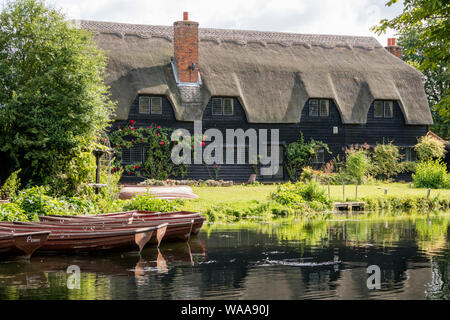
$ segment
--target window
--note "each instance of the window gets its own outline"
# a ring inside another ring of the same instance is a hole
[[[139,113],[142,114],[162,114],[162,98],[160,97],[151,97],[141,96],[143,97],[139,97]]]
[[[151,113],[154,114],[162,114],[162,98],[160,97],[152,97],[151,100]]]
[[[385,101],[384,104],[384,117],[387,118],[392,118],[393,116],[393,102],[391,101]]]
[[[139,97],[139,113],[144,114],[150,114],[150,98],[148,97]]]
[[[234,99],[232,98],[213,98],[212,101],[212,115],[223,115],[230,116],[234,114]]]
[[[215,115],[222,115],[222,99],[220,98],[213,98],[212,101],[212,114]]]
[[[328,117],[329,115],[329,100],[320,100],[320,116],[323,117]]]
[[[314,164],[323,164],[325,161],[325,150],[322,148],[318,150],[317,151],[315,155]]]
[[[133,148],[123,150],[122,155],[122,160],[123,164],[129,164],[140,163],[145,161],[146,149],[145,147],[138,145],[136,146],[131,147]]]
[[[408,147],[406,148],[405,149],[405,156],[403,160],[406,161],[415,161],[417,160],[417,156],[415,151],[414,148],[415,147]]]
[[[317,99],[311,99],[309,102],[309,116],[312,117],[317,117],[319,114],[319,103]]]
[[[384,113],[383,108],[383,102],[381,101],[375,101],[374,104],[374,117],[377,118],[382,118]]]
[[[234,111],[234,106],[233,99],[229,98],[225,98],[224,100],[223,98],[223,115],[233,115]]]

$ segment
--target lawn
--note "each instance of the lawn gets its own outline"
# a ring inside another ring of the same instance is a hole
[[[267,200],[271,192],[276,191],[276,185],[269,185],[247,186],[238,185],[231,187],[193,187],[194,193],[198,195],[200,199],[194,200],[186,201],[185,210],[203,211],[208,207],[212,205],[226,203],[235,208],[243,208],[247,206],[251,203]],[[388,184],[366,185],[358,185],[358,197],[359,201],[363,197],[374,197],[383,196],[387,188],[387,195],[396,196],[427,196],[427,189],[421,189],[409,188],[409,184],[403,183],[390,183]],[[330,186],[331,199],[334,201],[342,201],[343,191],[341,186],[335,186]],[[345,192],[346,201],[355,201],[355,193],[356,189],[355,185],[345,185]],[[430,197],[434,197],[439,194],[440,198],[450,198],[450,190],[438,189],[440,190],[431,190]],[[328,186],[322,186],[328,195]]]

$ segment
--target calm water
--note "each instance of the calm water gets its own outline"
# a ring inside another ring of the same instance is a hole
[[[261,224],[255,223],[205,226],[200,235],[186,244],[163,245],[159,250],[146,250],[141,257],[131,254],[106,255],[93,257],[83,256],[35,256],[28,262],[13,261],[0,263],[0,299],[450,299],[450,239],[449,235],[450,215],[426,218],[362,220],[340,221],[332,220],[309,223],[293,222]],[[371,265],[378,265],[381,270],[381,290],[371,290],[367,288],[367,268]],[[71,265],[78,265],[81,271],[80,289],[68,290],[66,269]]]

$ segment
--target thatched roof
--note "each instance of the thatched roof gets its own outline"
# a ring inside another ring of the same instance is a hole
[[[97,45],[106,51],[109,58],[108,75],[106,81],[111,87],[112,95],[118,102],[117,119],[126,119],[131,103],[138,93],[167,95],[173,104],[177,119],[181,121],[191,121],[199,119],[211,96],[238,96],[251,123],[294,123],[299,121],[302,109],[309,98],[329,98],[335,101],[340,111],[343,123],[352,124],[365,123],[371,102],[375,99],[399,100],[407,124],[433,124],[423,85],[422,74],[384,49],[375,38],[369,37],[315,35],[199,28],[199,68],[203,83],[201,89],[201,103],[196,105],[184,103],[177,88],[170,62],[173,55],[173,28],[168,26],[156,26],[87,21],[79,21],[81,28],[93,31]]]

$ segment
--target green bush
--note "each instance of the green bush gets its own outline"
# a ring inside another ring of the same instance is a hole
[[[150,193],[146,193],[144,194],[138,195],[130,200],[126,201],[123,206],[124,210],[129,211],[135,210],[144,211],[171,212],[174,211],[178,211],[183,204],[183,200],[170,200],[160,199],[155,197]]]
[[[21,171],[21,169],[19,169],[11,174],[0,189],[0,199],[6,200],[15,196],[20,187],[20,179],[18,176]]]
[[[446,164],[441,161],[443,160],[431,160],[419,163],[416,168],[416,172],[412,175],[413,179],[413,183],[414,187],[419,188],[430,188],[434,189],[445,188],[450,188],[450,177],[447,171]]]
[[[28,221],[28,217],[24,212],[17,204],[13,203],[7,203],[3,204],[0,204],[0,221]]]
[[[362,148],[354,149],[356,148],[351,148],[346,150],[346,155],[345,168],[344,172],[347,176],[351,177],[359,183],[363,183],[365,179],[369,172],[371,164],[366,150]]]
[[[316,180],[311,180],[306,183],[298,182],[294,184],[290,182],[282,185],[279,185],[274,193],[271,194],[271,199],[283,205],[292,206],[298,206],[307,202],[311,202],[315,201],[322,204],[330,205],[330,202],[327,198],[325,191]]]
[[[404,168],[400,161],[401,159],[399,148],[391,143],[385,144],[377,144],[372,153],[372,159],[371,174],[375,176],[375,178],[380,179],[389,179],[404,171]]]
[[[287,172],[291,181],[296,181],[300,180],[301,174],[303,169],[308,166],[311,166],[318,150],[324,148],[328,152],[330,152],[328,146],[322,142],[313,140],[307,143],[304,140],[303,134],[302,133],[300,139],[296,142],[290,144],[285,148],[286,168]]]
[[[30,221],[38,220],[38,216],[55,215],[69,215],[92,214],[98,213],[95,203],[86,199],[78,197],[55,198],[48,195],[48,190],[42,186],[40,187],[34,187],[20,191],[17,196],[12,199],[12,202],[18,206],[26,215]]]
[[[426,135],[419,139],[417,144],[415,145],[414,149],[416,152],[417,156],[420,161],[427,161],[435,159],[440,159],[444,157],[446,151],[444,143],[430,136]]]

